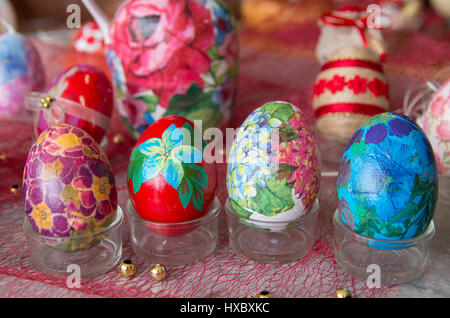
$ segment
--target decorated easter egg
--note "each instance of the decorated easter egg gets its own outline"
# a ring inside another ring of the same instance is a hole
[[[261,221],[286,222],[285,225],[307,213],[315,202],[318,194],[320,177],[319,164],[319,155],[315,132],[300,109],[286,102],[270,102],[258,108],[251,113],[239,129],[230,150],[228,161],[227,180],[226,180],[229,199],[235,212],[241,216],[250,220]]]
[[[92,21],[85,24],[77,31],[73,44],[74,48],[79,52],[93,54],[97,54],[103,52],[105,46],[102,33],[97,23]]]
[[[331,12],[325,14],[319,19],[318,24],[321,30],[320,36],[316,48],[316,55],[320,64],[326,63],[334,53],[336,51],[342,48],[350,46],[356,46],[365,48],[376,54],[378,61],[384,59],[386,54],[385,43],[379,28],[374,27],[369,25],[375,22],[372,15],[365,8],[361,8],[357,6],[345,5]]]
[[[0,118],[4,118],[9,119],[14,118],[22,120],[29,120],[32,116],[31,112],[26,112],[24,101],[26,93],[36,90],[42,90],[45,85],[45,75],[43,66],[39,55],[33,44],[27,39],[21,35],[16,33],[5,33],[0,36]]]
[[[446,175],[450,175],[450,80],[447,80],[439,89],[431,101],[427,110],[417,119],[417,123],[420,125],[427,135],[433,148],[435,155],[439,173]]]
[[[131,133],[137,139],[149,125],[159,118],[169,115],[179,115],[191,120],[203,120],[203,128],[214,127],[229,119],[236,91],[237,67],[237,38],[229,10],[222,2],[215,0],[163,0],[132,0],[124,3],[116,13],[110,34],[111,42],[107,55],[109,65],[114,75],[116,90],[119,100],[119,111]]]
[[[312,104],[317,120],[316,124],[319,130],[324,134],[346,142],[362,124],[372,116],[387,111],[389,107],[389,87],[381,65],[374,54],[370,51],[361,47],[346,47],[335,52],[327,63],[323,65],[313,87],[313,93]]]
[[[386,240],[406,240],[422,234],[427,228],[432,218],[436,205],[438,189],[437,169],[431,146],[422,129],[406,116],[394,113],[383,113],[369,119],[354,135],[349,142],[342,159],[337,184],[338,208],[342,221],[357,233],[370,238]]]
[[[96,66],[90,65],[76,65],[65,70],[55,79],[49,84],[43,95],[56,99],[55,107],[61,106],[65,113],[60,121],[81,128],[91,135],[99,144],[108,129],[113,107],[113,88],[108,78],[102,70]],[[48,110],[49,114],[43,113],[47,110],[41,110],[36,126],[39,135],[50,126],[55,118],[52,118],[52,104],[50,103]],[[73,109],[79,108],[73,113],[69,112],[64,109],[64,101],[58,102],[58,99],[67,100],[77,103],[78,107],[71,105]]]
[[[106,228],[115,218],[117,207],[117,193],[113,174],[108,159],[93,138],[81,129],[65,124],[53,126],[42,133],[29,151],[25,166],[23,180],[23,196],[25,208],[29,223],[33,229],[43,235],[62,238],[67,238],[94,233]],[[67,250],[77,250],[87,248],[96,243],[93,237],[92,241],[72,242],[70,240],[61,247]]]
[[[206,163],[203,156],[203,144],[201,136],[201,130],[194,135],[194,124],[181,116],[169,116],[160,119],[147,128],[137,142],[131,154],[128,170],[128,188],[133,205],[138,215],[145,220],[163,223],[173,223],[186,222],[200,218],[206,214],[215,196],[216,184],[216,168],[215,163]]]

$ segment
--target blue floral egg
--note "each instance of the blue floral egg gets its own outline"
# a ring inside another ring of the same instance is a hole
[[[417,236],[425,232],[432,218],[436,205],[438,189],[437,167],[431,146],[423,131],[410,119],[406,116],[394,113],[383,113],[368,120],[353,136],[349,142],[341,163],[337,184],[338,208],[342,221],[356,232],[370,238],[386,240],[406,240]]]

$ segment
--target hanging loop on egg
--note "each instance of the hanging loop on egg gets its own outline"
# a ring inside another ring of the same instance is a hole
[[[37,124],[40,118],[42,112],[45,120],[49,126],[56,124],[65,123],[66,115],[72,116],[88,122],[101,128],[107,130],[110,120],[107,116],[95,110],[76,102],[63,98],[56,98],[44,93],[32,92],[25,96],[25,103],[26,109],[36,113],[35,122],[35,136],[38,137],[37,128]]]
[[[450,78],[450,65],[442,69],[433,76],[433,78],[424,83],[416,83],[409,86],[406,91],[404,96],[402,108],[401,110],[397,110],[398,112],[402,112],[407,116],[415,119],[424,113],[428,108],[431,101],[436,93],[443,82],[442,82],[441,78]]]

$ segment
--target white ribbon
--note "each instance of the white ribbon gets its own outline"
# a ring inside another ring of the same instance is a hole
[[[32,92],[25,95],[25,105],[27,110],[36,112],[35,123],[35,133],[37,137],[37,124],[42,111],[45,121],[49,126],[65,123],[65,118],[67,114],[81,119],[101,128],[106,131],[109,128],[110,118],[95,110],[70,100],[63,98],[55,98],[45,93]]]

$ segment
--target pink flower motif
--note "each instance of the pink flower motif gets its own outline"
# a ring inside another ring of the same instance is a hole
[[[232,65],[237,58],[238,52],[238,46],[237,44],[238,42],[236,38],[236,34],[235,32],[231,32],[226,35],[223,45],[218,48],[218,53],[221,55],[226,57],[226,61],[228,66],[232,66]]]
[[[438,154],[435,153],[435,157],[437,165],[438,171],[441,174],[446,174],[448,172],[448,168],[445,167],[442,162]]]
[[[432,101],[431,106],[431,114],[434,116],[442,116],[445,112],[449,100],[444,98],[442,95],[439,95]]]
[[[424,132],[428,133],[429,129],[429,116],[425,115],[423,123],[423,127],[422,127],[424,131]]]
[[[355,78],[348,81],[347,84],[348,88],[354,91],[355,96],[356,94],[365,93],[367,86],[367,80],[358,76],[355,76]]]
[[[438,126],[437,127],[437,133],[442,141],[450,141],[450,120],[442,120]]]
[[[128,2],[118,10],[111,36],[114,44],[113,48],[122,63],[129,86],[150,88],[162,99],[158,102],[163,106],[167,106],[170,98],[174,94],[184,94],[194,80],[203,87],[203,81],[200,75],[206,73],[209,69],[211,61],[207,54],[207,52],[215,42],[213,24],[210,11],[194,0],[133,0]]]
[[[341,76],[335,75],[327,84],[327,88],[334,94],[338,91],[342,91],[346,85],[345,78]]]
[[[306,118],[300,112],[296,112],[289,122],[289,125],[295,129],[299,137],[288,142],[281,143],[279,147],[280,163],[284,163],[296,168],[286,182],[292,183],[296,193],[301,199],[305,209],[309,209],[312,205],[317,197],[319,186],[319,156],[314,135]]]

